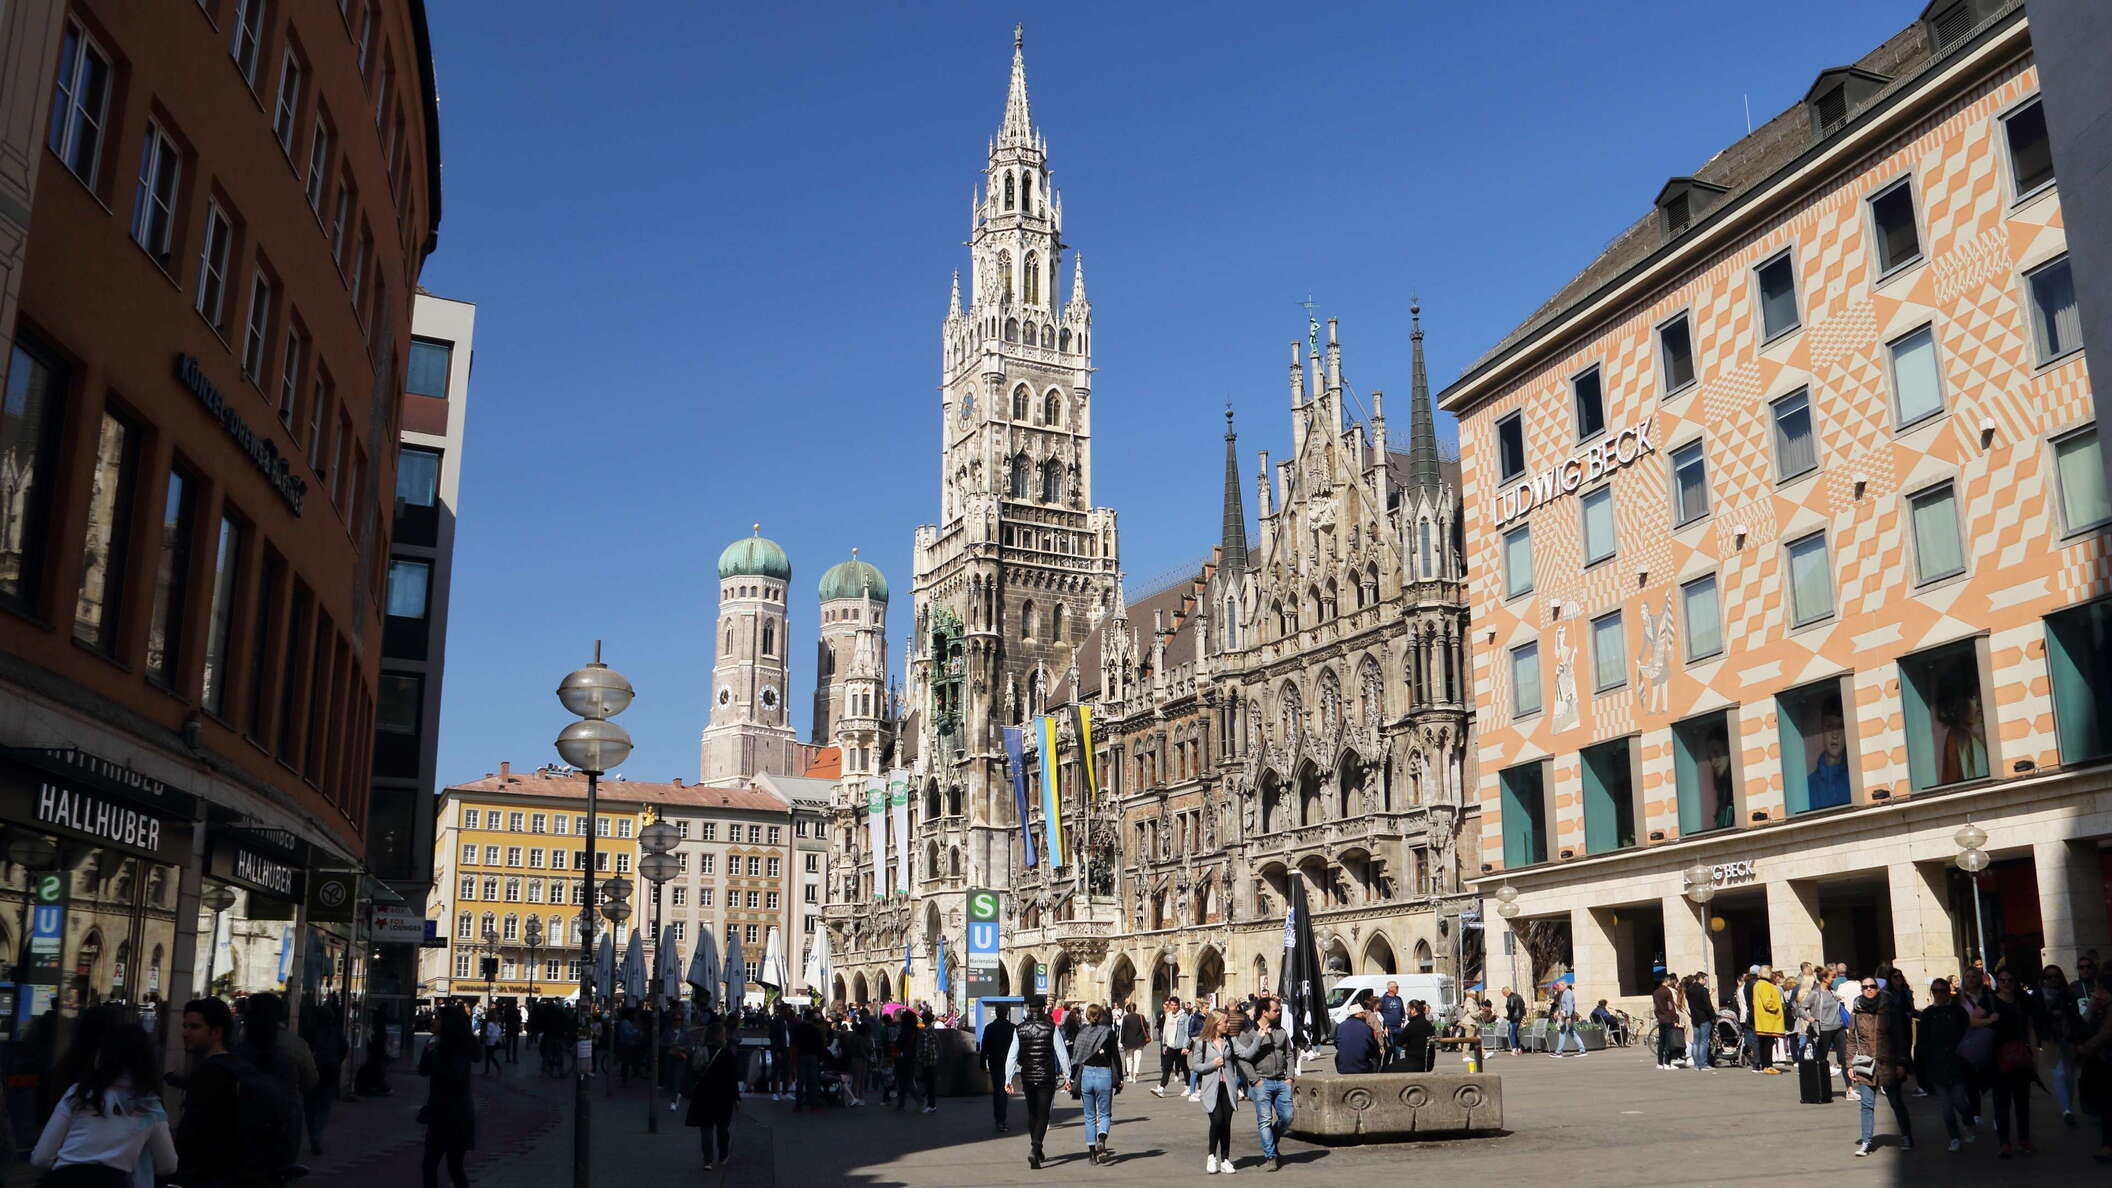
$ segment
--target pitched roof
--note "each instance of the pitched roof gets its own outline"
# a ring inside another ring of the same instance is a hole
[[[1163,611],[1170,634],[1164,661],[1169,669],[1192,662],[1197,656],[1196,614],[1182,614],[1183,601],[1196,594],[1196,584],[1206,580],[1211,570],[1205,568],[1127,605],[1128,628],[1137,634],[1137,656],[1140,666],[1149,667],[1153,640],[1152,635],[1158,614]],[[1100,692],[1104,631],[1113,629],[1114,623],[1105,623],[1093,630],[1079,646],[1076,659],[1079,697],[1095,696]],[[1060,685],[1059,694],[1067,691]]]
[[[841,749],[836,746],[825,746],[817,752],[803,773],[806,778],[825,780],[833,780],[842,776],[841,761]]]
[[[603,778],[598,785],[598,802],[611,805],[675,808],[720,808],[747,811],[782,813],[790,811],[787,800],[762,788],[723,788],[673,781],[665,783]],[[516,772],[502,766],[502,772],[448,785],[442,794],[500,794],[526,797],[584,801],[588,790],[584,774],[550,767]]]
[[[825,779],[780,775],[765,773],[757,777],[759,785],[766,787],[789,803],[802,808],[827,808],[831,805],[834,783]]]

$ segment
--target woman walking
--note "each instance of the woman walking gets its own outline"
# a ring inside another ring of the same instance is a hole
[[[1880,994],[1880,987],[1873,975],[1862,978],[1849,1033],[1850,1080],[1859,1093],[1861,1136],[1854,1155],[1867,1157],[1873,1149],[1876,1094],[1882,1091],[1890,1102],[1901,1136],[1901,1150],[1912,1150],[1911,1126],[1899,1085],[1904,1066],[1900,1055],[1907,1050],[1892,1033],[1891,1021],[1894,1016]]]
[[[1132,1001],[1123,1008],[1120,1024],[1120,1037],[1125,1056],[1126,1080],[1135,1080],[1139,1078],[1143,1052],[1150,1042],[1150,1028],[1147,1022],[1135,1009],[1135,1005]]]
[[[2052,1092],[2061,1111],[2063,1123],[2072,1128],[2078,1125],[2075,1116],[2076,1045],[2079,1040],[2082,1020],[2075,993],[2060,966],[2047,965],[2042,972],[2042,983],[2034,999],[2037,1017],[2035,1023],[2041,1042],[2053,1046],[2055,1055],[2052,1070]]]
[[[1995,1034],[1992,1083],[1995,1121],[2000,1149],[1997,1158],[2008,1159],[2013,1155],[2012,1139],[2024,1155],[2034,1153],[2031,1141],[2030,1092],[2037,1079],[2030,1004],[2014,973],[2006,968],[1996,972],[1992,1011],[1989,1026]]]
[[[479,1045],[468,1018],[460,1007],[448,1006],[439,1013],[439,1036],[422,1054],[418,1072],[429,1079],[428,1098],[417,1119],[427,1127],[421,1162],[423,1188],[438,1188],[438,1166],[444,1156],[454,1188],[466,1188],[468,1181],[464,1164],[465,1153],[474,1147],[474,1111],[470,1086],[479,1056]]]
[[[707,1171],[730,1163],[730,1121],[740,1097],[736,1056],[724,1024],[714,1023],[706,1032],[703,1051],[693,1058],[686,1093],[691,1102],[685,1117],[686,1125],[699,1128],[703,1154],[703,1168]]]
[[[1089,1163],[1111,1162],[1113,1153],[1108,1144],[1113,1098],[1121,1083],[1123,1066],[1118,1039],[1102,1005],[1095,1003],[1084,1008],[1084,1019],[1070,1048],[1070,1067],[1077,1082],[1084,1109]]]
[[[1918,1082],[1937,1098],[1948,1136],[1948,1151],[1955,1153],[1974,1138],[1965,1062],[1959,1054],[1959,1047],[1970,1028],[1970,1019],[1963,1006],[1953,997],[1948,980],[1939,977],[1930,984],[1931,1004],[1922,1011],[1916,1035],[1915,1066]]]
[[[1234,1166],[1229,1151],[1231,1120],[1235,1108],[1231,1037],[1240,1025],[1214,1012],[1206,1019],[1196,1043],[1193,1067],[1198,1076],[1199,1099],[1209,1119],[1208,1149],[1205,1174],[1233,1174]]]
[[[155,1176],[166,1176],[176,1169],[177,1155],[159,1092],[160,1083],[155,1047],[145,1030],[136,1024],[117,1023],[101,1036],[81,1079],[70,1084],[44,1128],[29,1160],[36,1167],[50,1169],[41,1180],[39,1188],[126,1188],[131,1185],[143,1160]]]

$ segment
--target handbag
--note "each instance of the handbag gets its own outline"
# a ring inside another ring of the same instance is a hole
[[[1959,1059],[1975,1071],[1985,1071],[1993,1060],[1995,1047],[1995,1037],[1991,1028],[1971,1028],[1960,1040],[1954,1050]]]
[[[2021,1040],[2011,1040],[2001,1045],[1996,1053],[1997,1067],[2001,1073],[2008,1075],[2035,1068],[2035,1062],[2030,1046]]]

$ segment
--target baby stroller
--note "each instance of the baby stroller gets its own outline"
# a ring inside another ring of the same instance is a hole
[[[1743,1036],[1741,1024],[1735,1011],[1725,1009],[1720,1012],[1710,1031],[1709,1053],[1712,1063],[1727,1061],[1735,1066],[1741,1060],[1743,1052]]]

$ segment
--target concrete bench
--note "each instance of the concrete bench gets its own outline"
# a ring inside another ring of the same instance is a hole
[[[1442,1137],[1465,1137],[1500,1132],[1503,1127],[1501,1077],[1494,1074],[1412,1073],[1340,1074],[1325,1070],[1298,1076],[1294,1088],[1295,1115],[1290,1132],[1298,1137],[1323,1144],[1408,1141]]]

